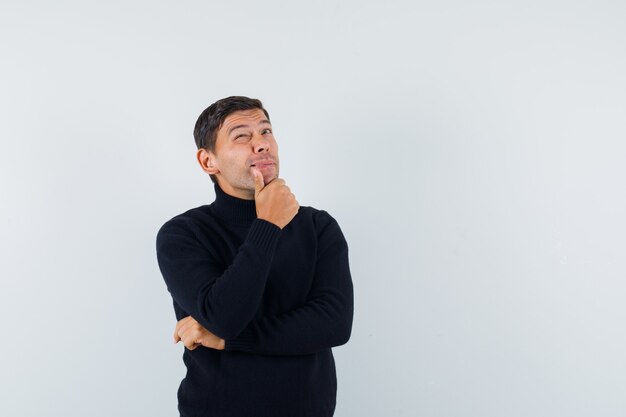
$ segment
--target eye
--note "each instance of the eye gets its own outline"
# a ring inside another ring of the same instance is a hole
[[[244,133],[242,133],[237,135],[236,135],[233,140],[235,141],[239,141],[244,140],[249,138],[249,135]]]
[[[268,128],[267,128],[263,130],[262,133],[263,134],[272,134],[272,130]]]

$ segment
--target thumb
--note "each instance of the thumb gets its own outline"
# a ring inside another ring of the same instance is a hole
[[[255,198],[257,197],[259,193],[265,186],[263,176],[260,171],[254,168],[252,168],[252,172],[254,177],[255,185]]]

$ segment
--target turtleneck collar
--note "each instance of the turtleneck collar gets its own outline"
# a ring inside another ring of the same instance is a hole
[[[226,222],[242,224],[250,224],[253,220],[257,218],[256,211],[255,200],[246,200],[231,196],[227,194],[215,182],[214,186],[216,198],[211,206],[215,214]]]

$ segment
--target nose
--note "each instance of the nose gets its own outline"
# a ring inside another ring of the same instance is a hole
[[[263,135],[256,133],[258,134],[255,134],[253,139],[252,144],[254,152],[255,153],[269,152],[270,146],[269,142]]]

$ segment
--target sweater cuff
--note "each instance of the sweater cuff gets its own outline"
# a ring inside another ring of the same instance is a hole
[[[280,236],[281,230],[279,227],[272,223],[262,219],[257,218],[253,222],[249,230],[247,237],[247,241],[251,243],[266,253],[274,251],[277,245]]]
[[[225,340],[224,350],[229,351],[241,351],[245,352],[252,351],[251,347],[255,339],[254,331],[249,324],[239,335],[232,339]]]

